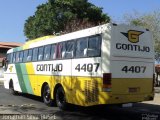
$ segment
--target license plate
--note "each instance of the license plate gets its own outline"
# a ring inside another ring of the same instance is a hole
[[[139,91],[139,89],[137,88],[129,88],[129,92],[134,93]]]

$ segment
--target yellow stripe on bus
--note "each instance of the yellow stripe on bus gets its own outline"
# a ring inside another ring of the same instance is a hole
[[[55,37],[52,35],[50,36],[46,36],[42,37],[32,40],[29,41],[25,43],[24,47],[23,45],[23,50],[26,49],[28,49],[31,44],[37,42],[45,40],[49,38]]]

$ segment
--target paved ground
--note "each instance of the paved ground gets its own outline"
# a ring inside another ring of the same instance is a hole
[[[150,102],[138,103],[134,104],[133,107],[129,108],[123,108],[120,106],[98,106],[83,108],[85,107],[74,107],[72,110],[68,111],[62,111],[58,109],[60,108],[54,107],[48,107],[44,105],[39,97],[35,97],[30,95],[22,94],[21,94],[17,96],[11,95],[8,90],[4,89],[2,85],[0,87],[0,119],[14,119],[20,117],[23,119],[28,119],[32,120],[37,119],[42,119],[71,120],[122,120],[160,120],[160,96],[158,92],[160,92],[160,89],[156,89],[156,96],[154,102]],[[13,115],[8,115],[8,114],[12,114]]]
[[[150,101],[144,102],[143,103],[153,104],[158,105],[160,105],[160,87],[156,87],[155,90],[155,96],[154,101]]]

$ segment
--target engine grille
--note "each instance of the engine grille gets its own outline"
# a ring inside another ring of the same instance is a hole
[[[93,80],[86,80],[85,83],[85,102],[88,103],[97,102],[98,100],[98,82]]]

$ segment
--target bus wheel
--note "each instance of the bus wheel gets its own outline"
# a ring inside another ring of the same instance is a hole
[[[44,103],[48,106],[53,106],[53,100],[51,98],[50,90],[49,85],[45,85],[44,89],[43,90],[43,95],[42,93],[43,97],[42,95]]]
[[[10,81],[9,86],[9,90],[11,94],[16,95],[18,94],[18,92],[14,90],[14,86],[12,81]]]
[[[56,103],[59,108],[63,110],[67,110],[67,105],[68,105],[66,101],[66,98],[64,90],[62,87],[58,87],[57,91],[56,92]]]

